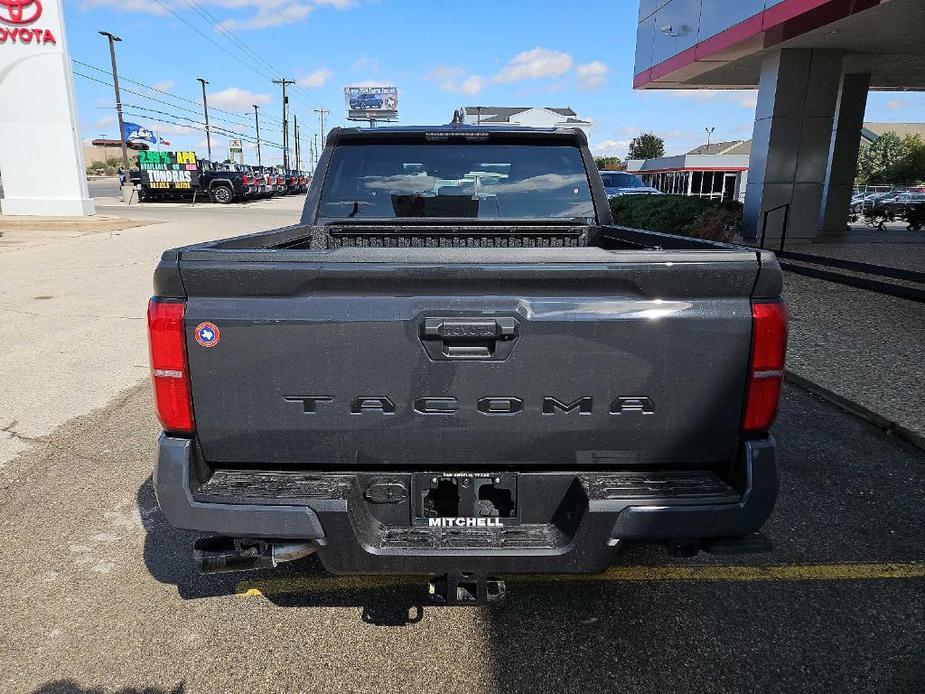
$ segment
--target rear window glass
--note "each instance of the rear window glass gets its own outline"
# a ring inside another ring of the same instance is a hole
[[[644,187],[643,182],[635,175],[624,173],[616,173],[606,174],[602,173],[602,179],[605,187],[612,188],[625,188]]]
[[[331,219],[358,218],[392,218],[569,219],[593,222],[594,210],[590,188],[580,151],[577,147],[556,145],[456,144],[346,144],[335,149],[320,200],[320,217]]]

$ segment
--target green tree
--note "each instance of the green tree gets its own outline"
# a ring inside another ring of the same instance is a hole
[[[892,171],[903,161],[909,153],[908,145],[897,133],[888,131],[879,136],[877,140],[870,144],[862,144],[858,156],[856,177],[859,183],[871,185],[893,183],[897,182],[888,180]]]
[[[647,132],[641,134],[630,142],[628,158],[633,159],[648,159],[661,157],[665,155],[665,150],[664,141],[653,133]]]
[[[906,153],[902,158],[886,170],[883,177],[898,185],[913,185],[925,180],[925,142],[919,134],[908,135],[903,138],[903,143]]]
[[[623,169],[622,160],[616,156],[608,156],[606,157],[595,157],[594,161],[598,169],[602,171],[606,170],[610,171]]]

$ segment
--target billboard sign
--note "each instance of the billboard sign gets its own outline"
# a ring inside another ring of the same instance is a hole
[[[389,86],[379,86],[377,87],[345,87],[344,92],[348,120],[398,120],[398,88]]]
[[[138,159],[142,185],[154,189],[170,189],[179,190],[190,189],[198,185],[198,163],[195,153],[191,151],[167,152],[160,152],[149,150],[138,151]]]

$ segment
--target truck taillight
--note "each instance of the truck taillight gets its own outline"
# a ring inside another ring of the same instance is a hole
[[[787,333],[787,315],[785,306],[782,302],[752,303],[753,326],[752,331],[752,348],[747,395],[742,427],[743,431],[749,433],[763,433],[767,431],[776,417],[781,387],[783,380]]]
[[[153,296],[148,305],[148,324],[151,367],[156,413],[164,430],[173,433],[192,433],[195,429],[191,399],[184,327],[185,303],[165,300]]]
[[[251,185],[252,181],[253,183],[252,178],[248,175],[244,175],[243,178],[243,184],[247,186],[247,185]]]
[[[282,185],[283,181],[283,179],[281,176],[277,176],[276,179],[276,184],[278,185]]]

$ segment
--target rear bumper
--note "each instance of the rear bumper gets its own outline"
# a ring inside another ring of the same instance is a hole
[[[359,473],[284,473],[286,485],[272,487],[281,493],[271,493],[258,485],[273,472],[234,472],[238,485],[216,492],[214,483],[201,479],[192,441],[161,435],[153,485],[162,511],[174,527],[235,537],[315,540],[318,556],[328,570],[337,573],[434,574],[460,570],[505,573],[603,572],[614,560],[622,541],[655,542],[737,537],[759,530],[773,510],[778,488],[776,451],[773,438],[745,443],[738,482],[720,493],[623,493],[619,484],[600,484],[600,477],[612,482],[614,475],[576,472],[524,473],[519,474],[521,514],[549,512],[549,520],[496,529],[453,529],[410,526],[406,520],[392,526],[382,514],[403,514],[400,506],[367,503],[369,484],[386,477],[395,482],[410,478],[410,472],[391,475]],[[241,475],[253,474],[256,486],[240,485]],[[304,485],[304,492],[292,493],[295,483]]]

